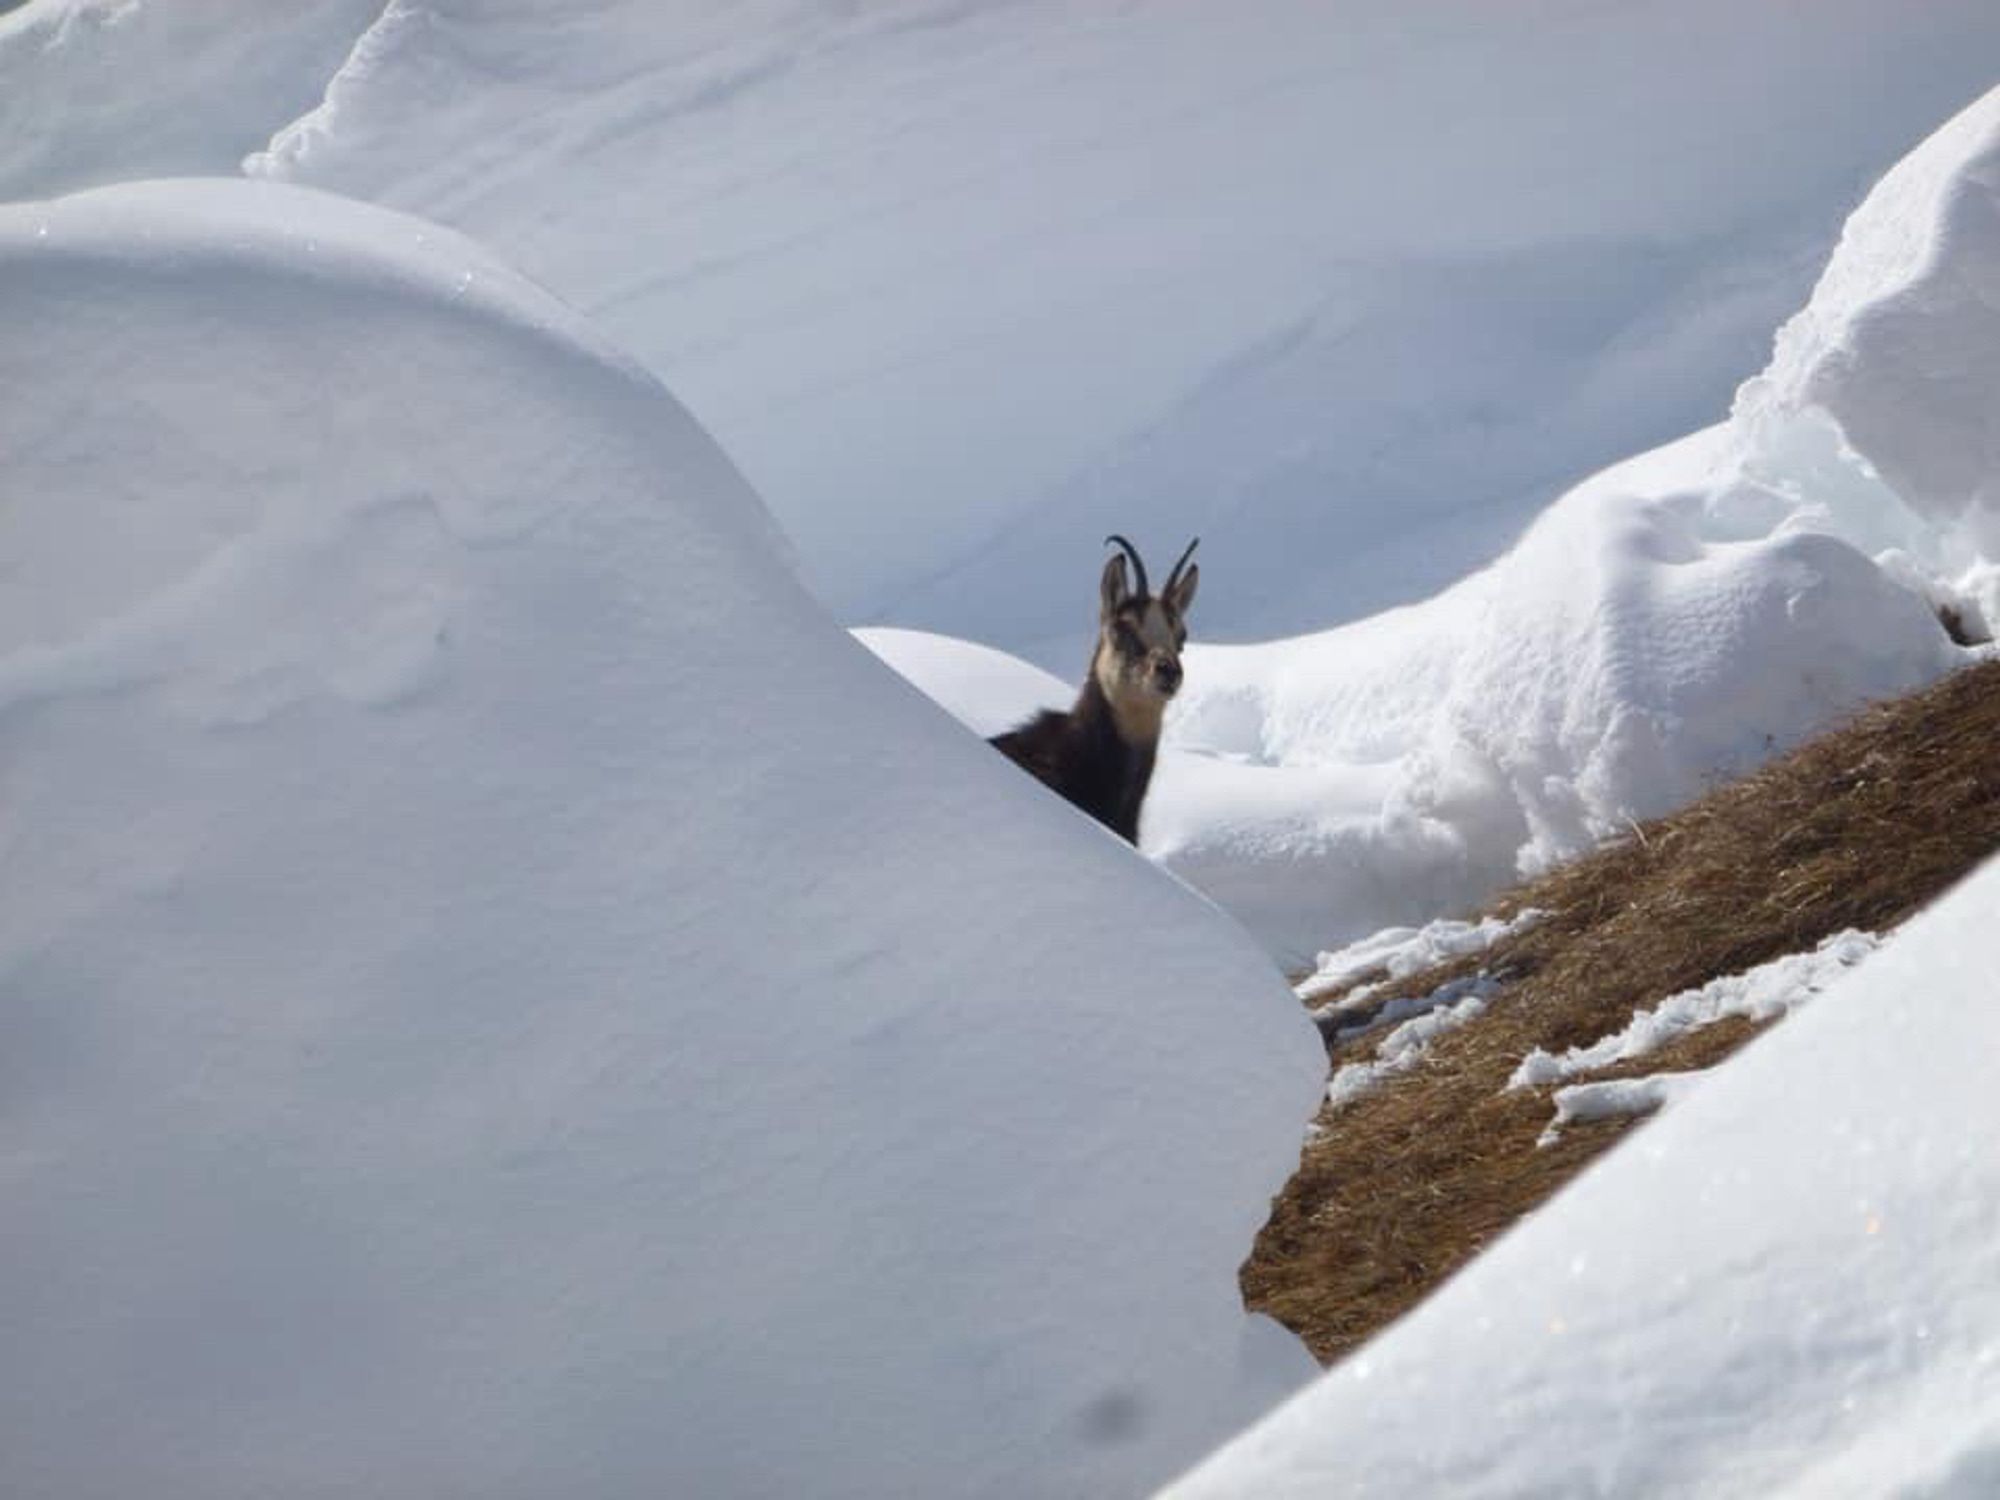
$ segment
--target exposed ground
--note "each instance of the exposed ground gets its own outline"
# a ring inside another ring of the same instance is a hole
[[[1483,971],[1506,984],[1481,1018],[1434,1041],[1423,1063],[1335,1112],[1327,1109],[1242,1272],[1245,1298],[1298,1332],[1322,1361],[1335,1360],[1416,1302],[1635,1125],[1629,1118],[1569,1125],[1555,1145],[1535,1146],[1553,1111],[1551,1088],[1505,1090],[1510,1074],[1528,1051],[1588,1045],[1673,994],[1804,949],[1847,927],[1882,933],[1927,903],[2000,846],[2000,660],[1964,669],[1920,694],[1872,708],[1850,723],[1671,816],[1635,828],[1630,837],[1506,894],[1487,909],[1503,917],[1532,906],[1549,915],[1484,953],[1411,976],[1370,996],[1371,1003],[1426,994],[1450,979]],[[1762,1029],[1738,1018],[1693,1033],[1643,1061],[1568,1081],[1712,1066]],[[1381,1035],[1361,1035],[1334,1050],[1334,1066],[1368,1057]]]

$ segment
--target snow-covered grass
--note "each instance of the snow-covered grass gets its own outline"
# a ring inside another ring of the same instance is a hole
[[[1336,951],[1319,954],[1314,972],[1294,987],[1300,1001],[1332,1011],[1351,1010],[1365,1003],[1382,985],[1449,961],[1485,951],[1501,940],[1514,936],[1546,914],[1530,906],[1507,917],[1486,916],[1473,921],[1439,918],[1419,928],[1389,928]]]
[[[1676,1103],[1631,1143],[1523,1223],[1406,1319],[1165,1493],[1178,1499],[1342,1494],[1513,1497],[1642,1495],[1810,1497],[1904,1495],[1980,1500],[2000,1473],[2000,1163],[1981,1124],[1991,1116],[1991,1060],[2000,1038],[1991,925],[2000,894],[2000,866],[1988,866],[1792,1019]]]
[[[1676,1090],[1700,1090],[1700,1078],[1791,1007],[1883,961],[1868,933],[1886,933],[2000,848],[2000,767],[1990,750],[2000,731],[2000,662],[1973,666],[1910,698],[1890,703],[1666,818],[1635,826],[1624,841],[1538,877],[1459,930],[1508,934],[1400,979],[1380,981],[1343,1026],[1322,1024],[1333,1056],[1330,1098],[1245,1272],[1252,1298],[1301,1332],[1325,1359],[1346,1354],[1425,1295],[1614,1144],[1633,1121]],[[1394,1066],[1384,1066],[1384,1023],[1413,1013],[1424,1019],[1389,1049]],[[1529,906],[1544,914],[1529,924],[1516,921]]]
[[[1441,1035],[1472,1022],[1485,1013],[1490,998],[1500,990],[1499,983],[1482,974],[1446,981],[1428,994],[1390,1001],[1369,1021],[1331,1030],[1329,1045],[1340,1045],[1385,1026],[1390,1027],[1367,1060],[1340,1065],[1329,1082],[1326,1100],[1335,1111],[1349,1105],[1388,1078],[1412,1071],[1422,1060],[1430,1044]]]
[[[1672,997],[1651,1009],[1635,1011],[1627,1026],[1588,1045],[1571,1047],[1558,1056],[1538,1047],[1529,1052],[1506,1083],[1507,1089],[1554,1087],[1554,1116],[1537,1140],[1538,1148],[1554,1144],[1568,1124],[1650,1114],[1688,1094],[1705,1074],[1701,1072],[1669,1072],[1567,1085],[1566,1080],[1628,1064],[1670,1047],[1696,1032],[1734,1016],[1761,1025],[1799,1008],[1880,949],[1881,939],[1849,929],[1827,938],[1810,952],[1789,954],[1740,974],[1726,975]]]
[[[1622,1029],[1585,1046],[1571,1047],[1558,1056],[1538,1047],[1529,1053],[1508,1081],[1507,1088],[1547,1087],[1580,1075],[1642,1058],[1701,1028],[1735,1015],[1756,1022],[1769,1021],[1808,1001],[1847,970],[1859,964],[1881,945],[1876,936],[1848,929],[1826,939],[1810,952],[1789,954],[1739,974],[1726,975],[1673,996],[1654,1007],[1636,1012]]]
[[[1408,1072],[1421,1061],[1430,1043],[1442,1034],[1479,1018],[1503,982],[1483,970],[1448,979],[1427,991],[1379,998],[1411,976],[1483,953],[1526,929],[1547,914],[1530,906],[1504,917],[1493,915],[1469,922],[1441,918],[1418,929],[1389,929],[1338,951],[1320,954],[1316,974],[1294,987],[1299,999],[1307,1004],[1331,1052],[1372,1033],[1383,1032],[1369,1057],[1338,1066],[1329,1084],[1327,1100],[1337,1111],[1387,1079]]]

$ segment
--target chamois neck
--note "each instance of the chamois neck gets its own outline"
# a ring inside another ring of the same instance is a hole
[[[1071,715],[1081,724],[1101,724],[1133,748],[1150,748],[1156,745],[1162,729],[1165,700],[1155,694],[1128,690],[1120,692],[1107,691],[1098,669],[1100,660],[1095,657]]]

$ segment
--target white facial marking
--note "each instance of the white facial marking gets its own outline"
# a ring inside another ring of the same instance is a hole
[[[1142,610],[1123,616],[1141,651],[1135,656],[1130,655],[1130,638],[1116,646],[1108,630],[1093,661],[1093,670],[1125,738],[1135,742],[1157,740],[1169,690],[1163,693],[1154,679],[1151,664],[1157,655],[1177,662],[1180,645],[1172,615],[1158,600],[1149,600]]]

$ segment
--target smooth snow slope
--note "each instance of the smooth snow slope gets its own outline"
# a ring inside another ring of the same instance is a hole
[[[0,875],[0,1491],[11,1497],[354,1495],[1121,1495],[1155,1484],[1250,1417],[1306,1365],[1295,1345],[1244,1318],[1233,1275],[1318,1089],[1318,1045],[1261,956],[1209,909],[1028,785],[836,630],[791,579],[754,495],[673,400],[572,313],[454,234],[393,214],[269,184],[167,182],[0,210],[0,526],[0,716],[6,748]]]
[[[1815,5],[1454,3],[1144,0],[1120,6],[932,0],[567,1],[556,25],[540,0],[394,0],[309,112],[277,134],[248,170],[377,200],[464,228],[582,308],[674,385],[768,497],[819,593],[841,613],[975,636],[1070,670],[1095,541],[1108,530],[1209,538],[1204,607],[1212,637],[1313,629],[1424,595],[1487,559],[1561,486],[1619,456],[1710,421],[1803,294],[1844,210],[1911,140],[1992,80],[2000,14],[1987,0],[1816,0]]]
[[[1231,1497],[1609,1497],[1643,1495],[1984,1500],[2000,1486],[2000,1173],[1991,1059],[2000,1052],[1999,965],[1990,935],[2000,903],[2000,867],[1988,866],[1844,980],[1729,1065],[1517,1229],[1413,1313],[1167,1492],[1178,1500]]]

